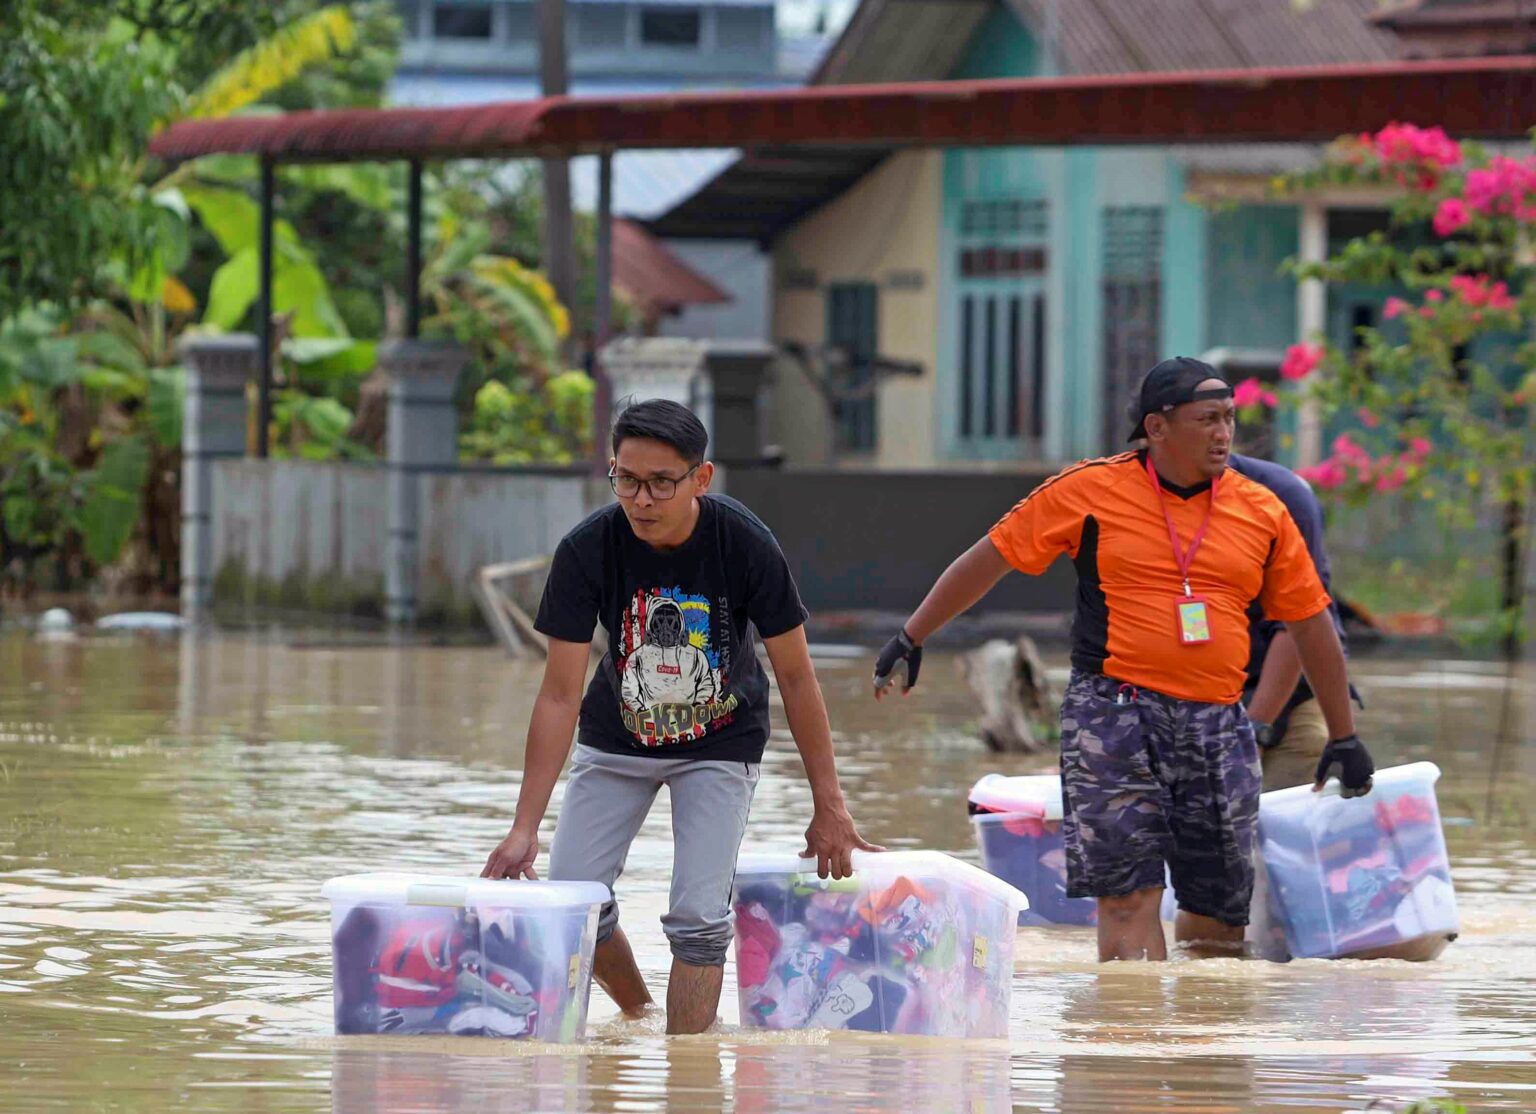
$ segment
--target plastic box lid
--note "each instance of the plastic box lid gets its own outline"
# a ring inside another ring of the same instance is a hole
[[[322,887],[322,896],[335,903],[467,907],[546,908],[600,905],[611,899],[608,887],[596,882],[501,880],[396,872],[373,872],[331,878]]]
[[[879,884],[898,875],[917,877],[941,876],[983,892],[1001,902],[1009,903],[1017,913],[1029,909],[1028,897],[1020,890],[974,865],[937,851],[927,850],[903,850],[880,852],[853,851],[852,860],[855,881],[863,878]],[[803,874],[816,875],[816,860],[786,849],[781,851],[751,852],[738,857],[737,878]]]
[[[1064,812],[1060,775],[1056,774],[1016,776],[1006,776],[992,772],[984,776],[971,788],[969,802],[997,814],[1013,814],[1054,821],[1063,820]]]
[[[1373,792],[1362,798],[1351,798],[1368,802],[1381,790],[1402,789],[1414,784],[1432,785],[1439,779],[1441,771],[1435,763],[1425,761],[1379,770],[1373,776]],[[1340,784],[1337,778],[1330,778],[1323,789],[1315,794],[1309,785],[1295,786],[1263,793],[1261,797],[1261,807],[1295,808],[1299,803],[1320,798],[1339,796]]]

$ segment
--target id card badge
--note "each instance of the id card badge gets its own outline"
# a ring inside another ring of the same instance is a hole
[[[1187,594],[1175,600],[1177,627],[1180,643],[1187,646],[1204,644],[1210,641],[1211,637],[1205,597],[1191,595]]]

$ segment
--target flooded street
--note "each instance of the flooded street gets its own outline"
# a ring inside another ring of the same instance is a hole
[[[1430,758],[1445,771],[1438,787],[1462,917],[1463,935],[1434,964],[1217,961],[1099,967],[1091,929],[1021,929],[1008,1042],[740,1031],[730,967],[719,1033],[666,1039],[657,1023],[622,1023],[595,989],[587,1045],[558,1049],[485,1039],[333,1038],[325,878],[382,868],[474,875],[510,823],[539,665],[509,662],[497,648],[347,646],[258,634],[44,643],[19,633],[0,636],[0,1107],[8,1111],[745,1111],[1145,1111],[1192,1112],[1397,1110],[1414,1099],[1444,1098],[1474,1110],[1536,1111],[1536,760],[1536,703],[1530,671],[1511,686],[1494,663],[1360,659],[1354,672],[1367,704],[1361,728],[1381,767]],[[865,836],[891,847],[934,847],[976,861],[964,794],[981,773],[1048,769],[1053,759],[987,755],[973,735],[975,712],[950,659],[934,654],[912,699],[875,704],[866,694],[871,653],[820,656],[850,807]],[[671,959],[657,920],[665,906],[671,848],[666,809],[659,801],[631,855],[618,897],[644,973],[659,992]],[[753,845],[799,849],[810,800],[780,711],[746,839]]]

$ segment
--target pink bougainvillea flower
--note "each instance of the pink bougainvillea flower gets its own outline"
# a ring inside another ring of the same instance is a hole
[[[1433,226],[1435,233],[1442,237],[1448,237],[1468,224],[1471,218],[1466,203],[1460,198],[1451,197],[1441,201],[1434,215]]]
[[[1335,458],[1341,462],[1354,465],[1368,464],[1370,459],[1369,454],[1364,447],[1359,444],[1347,433],[1342,433],[1335,438],[1331,446]]]
[[[1468,171],[1464,190],[1466,204],[1472,209],[1487,215],[1500,216],[1518,215],[1527,209],[1536,198],[1536,156],[1518,160],[1504,156],[1495,156],[1486,167]]]
[[[1266,389],[1256,377],[1251,377],[1234,386],[1234,402],[1237,407],[1242,408],[1260,404],[1275,407],[1278,403],[1277,395]]]
[[[1364,426],[1369,429],[1376,429],[1380,424],[1380,420],[1375,413],[1365,407],[1359,407],[1356,412],[1357,417]]]
[[[1383,307],[1383,318],[1388,319],[1394,319],[1411,310],[1411,306],[1405,300],[1398,297],[1392,296],[1387,299]]]
[[[1394,491],[1402,487],[1406,480],[1406,470],[1400,463],[1394,466],[1386,467],[1379,470],[1375,486],[1376,491],[1383,493]],[[1390,464],[1390,458],[1384,458],[1383,464]]]
[[[1325,490],[1333,490],[1342,486],[1348,481],[1348,475],[1344,467],[1337,460],[1329,459],[1316,465],[1298,469],[1297,474],[1318,488]]]
[[[1433,449],[1433,444],[1428,439],[1421,437],[1415,437],[1409,441],[1408,455],[1416,462],[1422,462],[1430,453]]]
[[[1462,156],[1459,144],[1449,138],[1441,127],[1422,129],[1412,124],[1393,122],[1383,128],[1373,137],[1376,153],[1383,163],[1417,163],[1440,167],[1449,167],[1459,164]]]
[[[1438,303],[1442,302],[1445,294],[1441,290],[1432,288],[1426,292],[1425,297],[1427,302]]]
[[[1324,350],[1321,345],[1309,344],[1293,344],[1287,348],[1284,359],[1279,370],[1282,378],[1291,381],[1297,381],[1305,378],[1315,370],[1323,358]]]

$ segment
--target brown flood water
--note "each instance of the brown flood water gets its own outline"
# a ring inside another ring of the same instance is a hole
[[[1536,845],[1528,804],[1536,787],[1533,675],[1508,685],[1499,666],[1468,662],[1357,662],[1365,732],[1382,766],[1429,757],[1445,770],[1439,786],[1464,932],[1436,963],[1177,961],[1161,965],[1095,965],[1091,929],[1021,929],[1008,1042],[741,1032],[729,969],[720,1031],[698,1038],[665,1038],[654,1023],[624,1024],[595,990],[587,1044],[561,1049],[485,1039],[333,1038],[324,878],[384,868],[474,874],[509,822],[538,667],[508,662],[496,649],[308,645],[276,635],[40,642],[19,632],[0,639],[0,1110],[167,1111],[642,1111],[839,1112],[1153,1111],[1190,1112],[1397,1110],[1414,1099],[1441,1098],[1475,1110],[1536,1110]],[[887,845],[936,847],[975,860],[963,796],[980,773],[1040,770],[1051,760],[987,755],[972,736],[973,711],[950,661],[935,655],[914,698],[875,706],[866,693],[870,655],[818,657],[838,737],[845,788],[864,834]],[[671,841],[660,802],[632,854],[619,894],[642,967],[659,991],[670,959],[657,920],[665,904]],[[781,730],[770,747],[747,839],[777,846],[797,840],[808,817],[808,796],[790,740]]]

